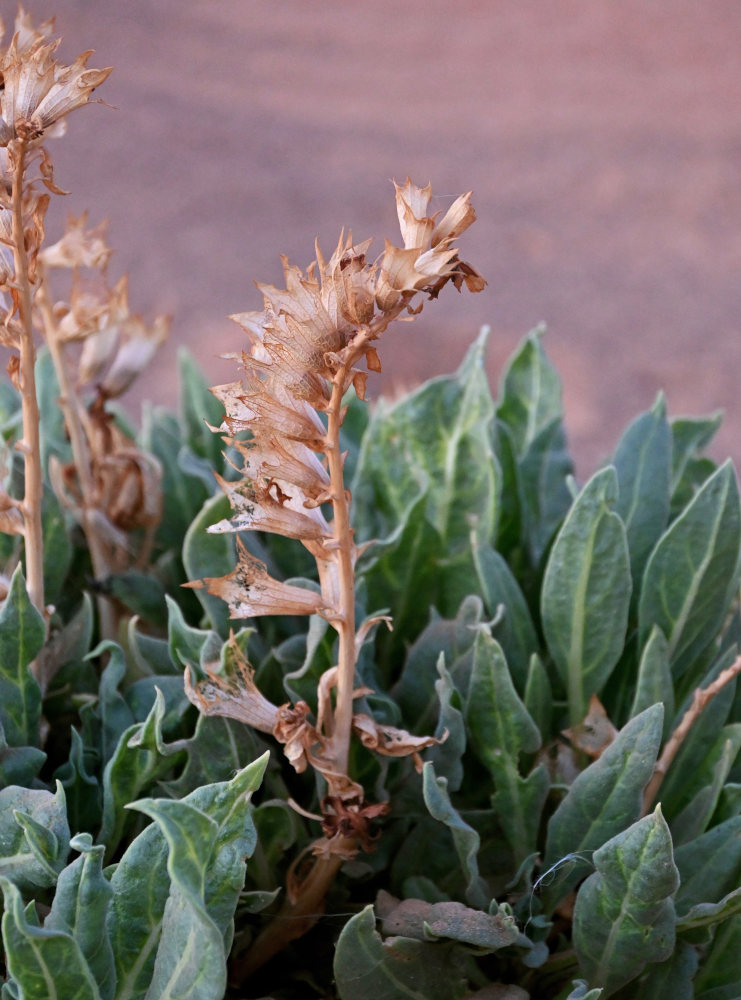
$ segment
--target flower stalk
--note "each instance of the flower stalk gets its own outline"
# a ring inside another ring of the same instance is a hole
[[[24,496],[21,511],[23,515],[26,563],[26,581],[30,600],[43,616],[45,611],[43,567],[43,539],[42,516],[43,481],[39,428],[40,420],[35,377],[36,348],[34,342],[32,316],[32,294],[25,237],[24,202],[24,180],[27,146],[26,139],[18,138],[11,147],[12,177],[11,208],[12,216],[12,246],[19,321],[19,348],[20,358],[19,373],[22,402],[23,438],[19,445],[24,457],[25,479]]]
[[[227,577],[191,582],[228,601],[232,618],[281,613],[322,615],[337,632],[337,661],[319,680],[315,723],[305,702],[274,707],[257,690],[249,664],[242,663],[235,678],[211,672],[201,683],[186,679],[187,696],[205,713],[231,716],[272,734],[283,745],[286,757],[298,772],[313,766],[327,787],[320,803],[322,835],[312,846],[313,855],[301,880],[294,880],[280,914],[259,936],[237,973],[241,979],[314,924],[341,863],[371,846],[373,821],[388,810],[386,802],[367,803],[363,787],[348,773],[353,734],[372,752],[398,757],[411,755],[420,766],[419,751],[441,741],[381,725],[368,714],[355,712],[354,700],[372,692],[356,685],[356,660],[370,624],[355,621],[355,547],[340,439],[345,395],[352,388],[364,400],[368,373],[382,370],[374,343],[403,312],[415,316],[422,309],[421,295],[435,299],[447,282],[479,292],[485,280],[458,256],[455,240],[475,219],[469,193],[458,198],[440,221],[428,214],[431,187],[419,188],[408,180],[396,189],[396,205],[404,246],[396,247],[387,241],[382,256],[371,264],[366,257],[370,241],[358,244],[342,235],[328,262],[317,247],[316,260],[304,273],[284,260],[285,289],[260,284],[265,309],[233,317],[251,338],[251,351],[242,355],[243,381],[212,389],[226,410],[220,432],[242,456],[242,482],[221,482],[233,509],[233,517],[210,528],[216,532],[268,530],[300,541],[316,559],[320,594],[270,579],[265,566],[238,545],[239,565]]]

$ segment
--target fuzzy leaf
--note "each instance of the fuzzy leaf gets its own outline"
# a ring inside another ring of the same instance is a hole
[[[53,886],[65,863],[69,847],[69,830],[66,813],[64,790],[58,781],[55,794],[45,790],[32,790],[11,786],[0,791],[0,876],[12,881],[24,892]]]
[[[72,547],[67,530],[64,514],[56,497],[48,486],[44,488],[42,507],[43,569],[45,596],[46,603],[57,603],[72,557]]]
[[[615,509],[625,523],[633,581],[637,588],[647,559],[655,543],[665,529],[669,515],[672,450],[671,430],[667,420],[664,396],[660,394],[652,409],[638,416],[625,431],[616,449],[613,462],[617,473],[619,492]]]
[[[165,712],[164,698],[158,689],[156,699],[146,720],[129,728],[121,735],[117,748],[106,766],[103,777],[103,819],[98,840],[106,845],[108,857],[112,855],[128,827],[132,825],[133,817],[124,811],[128,804],[142,792],[149,788],[155,780],[170,771],[177,762],[177,755],[183,752],[183,743],[179,742],[170,746],[166,745],[162,733],[162,722]]]
[[[542,326],[531,331],[510,361],[502,376],[499,395],[498,416],[509,428],[518,455],[525,454],[541,432],[562,416],[562,395],[560,378],[543,351],[541,340],[545,330]]]
[[[463,997],[465,990],[465,982],[460,972],[450,960],[450,948],[398,936],[384,943],[376,931],[373,907],[368,906],[346,923],[337,943],[334,964],[334,974],[340,997],[345,1000],[428,1000],[432,997],[443,996],[450,1000]]]
[[[463,601],[454,619],[443,619],[433,614],[428,625],[409,649],[401,676],[392,693],[401,708],[403,717],[415,732],[428,732],[434,726],[438,711],[438,700],[435,687],[439,657],[444,654],[446,667],[456,688],[464,700],[467,694],[473,663],[473,649],[478,627],[484,617],[484,607],[479,597],[472,595]]]
[[[648,975],[641,983],[634,1000],[694,1000],[693,980],[698,966],[698,955],[694,948],[679,940],[672,956],[662,962],[652,965]]]
[[[741,915],[737,915],[719,927],[694,979],[694,1000],[738,1000],[741,980]]]
[[[62,931],[44,929],[29,921],[19,890],[11,881],[0,878],[5,901],[2,927],[8,970],[22,992],[24,1000],[35,998],[47,1000],[103,1000],[79,945],[73,936]]]
[[[481,628],[476,638],[473,669],[465,712],[471,743],[477,755],[492,775],[496,792],[491,800],[517,864],[535,850],[541,813],[550,788],[550,781],[544,766],[539,766],[525,779],[518,772],[518,761],[521,753],[535,753],[542,743],[539,731],[516,692],[501,647]]]
[[[674,688],[670,670],[667,641],[659,626],[654,626],[642,651],[633,701],[629,714],[631,718],[652,705],[659,702],[664,705],[664,718],[663,739],[670,735],[675,708],[674,703]]]
[[[381,651],[381,661],[389,660],[393,662],[407,644],[419,634],[428,618],[430,607],[437,603],[440,586],[440,569],[438,561],[442,548],[440,537],[428,520],[425,512],[428,505],[427,493],[421,493],[404,511],[397,526],[391,534],[370,546],[366,553],[359,558],[357,569],[358,579],[364,581],[369,607],[393,607],[394,632],[377,636]]]
[[[43,647],[45,636],[45,626],[41,615],[31,603],[27,593],[24,578],[19,565],[13,574],[8,595],[0,611],[0,705],[2,709],[2,721],[7,744],[12,747],[35,745],[38,739],[38,728],[41,709],[41,692],[37,682],[30,672],[29,666]]]
[[[480,589],[490,618],[494,619],[501,614],[502,621],[497,620],[493,626],[497,639],[502,647],[515,685],[520,695],[524,692],[531,656],[539,651],[539,642],[527,604],[515,577],[503,557],[490,546],[479,546],[474,549],[474,557]]]
[[[227,495],[220,493],[206,501],[185,534],[182,549],[183,563],[188,580],[198,580],[208,577],[222,577],[230,574],[236,563],[236,545],[235,536],[229,532],[216,533],[208,532],[208,527],[230,517],[231,509]],[[193,590],[208,618],[210,626],[222,636],[229,636],[229,610],[224,601],[213,595],[205,588]]]
[[[71,742],[68,759],[56,769],[55,776],[64,787],[67,806],[67,813],[71,829],[75,832],[97,829],[100,824],[102,813],[102,794],[97,777],[88,770],[88,763],[85,759],[85,746],[82,738],[76,728],[70,730]]]
[[[491,448],[491,424],[494,408],[483,365],[486,334],[483,330],[454,375],[433,379],[395,405],[377,409],[364,436],[352,491],[359,533],[365,538],[385,535],[396,528],[409,503],[409,498],[426,492],[426,516],[440,536],[445,551],[452,553],[469,548],[469,535],[472,530],[479,542],[489,541],[494,533],[497,515],[498,476],[496,459]]]
[[[741,874],[741,816],[736,816],[714,827],[693,841],[678,848],[674,854],[681,878],[681,884],[677,896],[677,911],[680,916],[686,916],[693,907],[703,903],[717,903],[727,894],[737,888]]]
[[[564,798],[549,821],[544,865],[547,870],[567,859],[577,862],[566,871],[556,870],[554,882],[544,890],[543,895],[548,904],[553,904],[582,878],[588,866],[580,856],[594,851],[637,819],[642,808],[642,793],[652,774],[660,746],[663,714],[662,706],[654,705],[629,721],[598,759],[576,777]]]
[[[443,777],[436,777],[432,763],[426,762],[423,768],[423,793],[425,803],[432,817],[445,825],[450,830],[461,867],[467,879],[466,898],[470,905],[484,909],[488,907],[491,895],[486,884],[479,874],[477,857],[480,845],[480,838],[478,833],[462,819],[451,803],[447,790],[447,780]]]
[[[5,738],[3,727],[0,721],[0,789],[13,785],[29,786],[42,766],[46,758],[46,754],[35,747],[28,746],[18,747],[9,747]]]
[[[590,696],[599,693],[619,658],[624,646],[631,591],[630,567],[625,529],[620,518],[611,508],[616,499],[617,481],[614,468],[609,467],[595,474],[578,496],[555,541],[547,563],[541,597],[543,626],[548,646],[568,695],[570,723],[575,726],[584,718]]]
[[[638,821],[599,848],[592,857],[596,870],[584,883],[578,892],[574,912],[573,937],[581,969],[591,983],[604,987],[606,998],[639,975],[647,963],[668,959],[674,950],[676,921],[672,896],[679,884],[679,874],[673,862],[671,836],[659,806],[654,813]]]
[[[187,996],[196,1000],[222,1000],[226,985],[226,958],[222,935],[207,911],[204,898],[204,884],[209,858],[214,848],[218,831],[218,824],[206,814],[186,802],[162,799],[136,802],[131,805],[153,818],[161,828],[168,846],[168,872],[170,876],[170,892],[163,915],[160,943],[147,996],[164,1000]]]
[[[523,701],[526,709],[538,728],[544,742],[548,740],[551,730],[551,719],[553,712],[553,698],[551,686],[548,674],[542,661],[537,654],[533,654],[530,660],[529,668]]]
[[[102,870],[103,846],[93,846],[89,833],[72,839],[71,846],[82,853],[60,873],[51,910],[44,924],[44,929],[66,932],[76,941],[97,984],[101,1000],[112,1000],[115,989],[114,957],[108,936],[106,924],[112,889]]]
[[[179,405],[181,420],[187,443],[194,453],[207,460],[212,468],[219,468],[222,463],[222,443],[218,435],[211,430],[207,424],[218,427],[223,418],[223,406],[209,390],[202,371],[192,354],[184,346],[178,349],[178,368],[180,392]]]
[[[672,477],[671,481],[672,505],[674,510],[680,500],[683,506],[691,499],[695,492],[692,488],[693,478],[690,471],[693,465],[700,457],[702,451],[711,441],[722,423],[722,413],[718,411],[707,416],[696,418],[678,418],[671,421],[672,443]]]
[[[202,786],[179,802],[168,800],[146,800],[135,805],[164,818],[148,827],[129,845],[110,880],[114,892],[109,920],[110,936],[114,951],[118,983],[115,1000],[159,1000],[172,993],[158,993],[176,975],[175,937],[201,927],[208,936],[208,956],[203,959],[213,975],[213,985],[199,983],[197,989],[205,992],[187,992],[193,985],[186,982],[184,996],[221,999],[223,992],[215,992],[224,977],[223,958],[231,943],[231,921],[244,880],[245,860],[255,848],[255,831],[250,816],[249,795],[260,785],[266,762],[265,756],[236,774],[232,781]],[[183,975],[201,976],[198,965],[200,950],[197,946],[192,954],[183,955]],[[157,958],[159,962],[157,987],[149,991]],[[171,893],[171,880],[175,903],[168,903]],[[220,942],[218,948],[214,928],[218,931]],[[164,953],[159,960],[160,945]]]
[[[667,638],[669,655],[674,675],[679,676],[716,635],[726,615],[741,542],[741,515],[737,482],[731,462],[726,462],[705,484],[682,514],[669,528],[658,542],[646,566],[639,604],[639,628],[641,642],[645,642],[653,626],[658,624]]]

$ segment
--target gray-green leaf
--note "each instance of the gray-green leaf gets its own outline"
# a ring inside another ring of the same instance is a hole
[[[603,845],[592,857],[597,871],[585,881],[578,892],[574,913],[573,938],[581,969],[591,983],[604,988],[606,998],[637,977],[648,963],[668,959],[674,948],[676,919],[672,897],[679,884],[679,874],[673,860],[671,834],[658,806],[654,813],[641,819]]]
[[[591,694],[598,694],[615,666],[624,646],[632,586],[625,528],[619,516],[611,509],[617,495],[617,476],[612,466],[595,474],[578,496],[553,545],[545,572],[541,597],[543,626],[548,646],[568,694],[570,722],[574,726],[583,720]]]
[[[735,472],[729,460],[707,481],[680,517],[675,520],[656,545],[646,567],[639,603],[639,640],[644,643],[654,625],[659,625],[667,638],[669,655],[674,675],[679,676],[716,635],[726,615],[741,542],[741,513]]]

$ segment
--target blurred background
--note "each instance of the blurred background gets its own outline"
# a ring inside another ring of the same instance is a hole
[[[132,306],[146,315],[164,311],[174,314],[171,340],[139,387],[139,395],[174,405],[176,347],[187,343],[212,383],[232,380],[236,372],[217,355],[242,348],[245,336],[225,317],[263,304],[252,280],[281,281],[280,252],[304,267],[313,257],[314,237],[330,252],[343,225],[381,250],[384,236],[397,237],[392,178],[433,183],[434,209],[445,209],[458,194],[472,188],[479,221],[463,236],[463,254],[490,282],[481,295],[447,293],[380,343],[384,375],[370,377],[370,397],[454,369],[482,323],[492,326],[488,366],[495,385],[505,359],[526,332],[542,320],[549,326],[544,345],[563,377],[567,428],[582,480],[611,451],[623,426],[665,388],[671,415],[727,411],[713,454],[741,459],[741,426],[739,305],[741,258],[741,4],[736,0],[588,0],[429,0],[353,2],[290,0],[55,0],[26,0],[25,7],[41,19],[54,15],[65,59],[94,47],[91,65],[117,67],[99,95],[110,105],[84,108],[70,117],[67,137],[50,144],[59,185],[72,193],[55,199],[47,231],[56,240],[66,215],[88,209],[92,224],[107,216],[114,254],[112,278],[129,271]],[[4,0],[0,9],[10,32],[16,7]]]

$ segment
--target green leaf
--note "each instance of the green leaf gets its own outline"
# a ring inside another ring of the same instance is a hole
[[[672,506],[675,510],[678,497],[681,493],[685,505],[694,494],[694,490],[687,488],[688,471],[715,435],[722,421],[722,411],[717,411],[707,416],[696,418],[678,418],[671,421],[672,441],[672,477],[671,482]]]
[[[638,416],[630,425],[621,438],[616,450],[613,463],[617,474],[619,493],[615,509],[625,524],[630,555],[632,577],[637,589],[647,559],[654,545],[664,530],[669,516],[672,451],[671,431],[667,420],[664,396],[660,394],[652,409]]]
[[[183,540],[182,555],[183,563],[188,579],[193,581],[211,577],[225,576],[232,572],[237,562],[235,536],[230,532],[208,533],[208,527],[231,516],[231,509],[227,495],[220,493],[208,499],[190,525]],[[194,593],[203,607],[211,627],[222,636],[228,636],[230,624],[228,605],[218,597],[211,594],[205,589],[196,589]]]
[[[165,598],[165,589],[161,581],[150,572],[129,571],[111,574],[105,580],[105,592],[135,615],[157,628],[166,627],[167,613]]]
[[[667,739],[671,732],[675,709],[674,702],[674,688],[669,663],[668,644],[665,636],[658,626],[653,626],[641,656],[633,702],[629,713],[631,718],[652,705],[661,702],[664,706],[664,717],[663,738]]]
[[[24,1000],[103,1000],[89,967],[75,938],[62,931],[41,928],[29,921],[19,890],[10,880],[0,878],[5,901],[2,928],[8,970],[21,990]]]
[[[223,446],[220,436],[212,431],[207,424],[217,427],[222,423],[224,413],[222,405],[210,391],[202,370],[188,349],[181,346],[178,350],[178,369],[180,392],[179,406],[181,421],[185,434],[185,440],[194,453],[207,460],[212,468],[220,468],[223,461],[221,453]]]
[[[340,997],[344,1000],[425,1000],[439,996],[451,1000],[463,997],[465,991],[465,980],[450,959],[451,948],[398,936],[385,943],[376,931],[373,907],[368,906],[346,923],[337,943],[334,962],[334,975]]]
[[[3,727],[0,722],[0,789],[13,785],[29,786],[43,765],[47,755],[35,747],[26,746],[22,747],[9,747],[5,738]]]
[[[427,751],[426,758],[433,764],[436,774],[447,779],[449,791],[455,792],[460,789],[464,775],[464,769],[462,758],[466,748],[466,731],[463,713],[452,702],[460,700],[451,676],[445,667],[444,654],[441,653],[437,665],[439,679],[434,683],[440,704],[440,712],[434,734],[439,740],[447,732],[445,742],[438,746],[434,746]]]
[[[524,703],[526,710],[537,726],[544,742],[548,740],[551,732],[551,725],[553,702],[552,690],[547,672],[538,654],[533,654],[530,661],[524,697]]]
[[[187,751],[188,759],[181,775],[175,781],[161,782],[162,787],[173,797],[178,799],[202,785],[226,780],[237,771],[242,769],[264,751],[264,745],[249,727],[232,719],[214,716],[210,717],[199,714],[194,735],[184,743],[183,749]]]
[[[38,730],[41,708],[41,692],[38,684],[28,668],[42,648],[45,637],[45,625],[42,617],[30,601],[21,569],[17,567],[11,580],[9,591],[0,611],[0,715],[7,743],[11,747],[34,745],[38,742]]]
[[[562,420],[560,418],[553,421],[540,432],[518,463],[525,547],[533,567],[538,568],[558,528],[571,505],[572,499],[567,480],[573,471],[573,465],[567,450]]]
[[[113,1000],[115,989],[114,959],[106,925],[112,889],[102,870],[103,846],[94,847],[89,834],[83,834],[71,840],[71,847],[82,853],[60,873],[52,906],[44,925],[45,930],[61,931],[70,935],[77,943],[97,984],[101,1000]]]
[[[58,781],[55,794],[45,790],[33,790],[10,786],[0,791],[0,876],[12,881],[24,892],[53,886],[65,863],[69,847],[69,830],[66,813],[64,790]]]
[[[585,717],[590,696],[599,693],[619,658],[624,646],[631,592],[630,568],[625,529],[620,518],[611,508],[616,499],[617,481],[614,468],[608,467],[595,474],[578,496],[552,547],[544,576],[541,601],[544,633],[556,666],[568,694],[570,723],[575,726]]]
[[[167,601],[169,615],[168,622],[168,637],[171,661],[177,666],[182,667],[190,666],[199,679],[203,674],[202,665],[219,659],[223,642],[214,630],[200,630],[187,625],[180,608],[172,598],[168,596]]]
[[[88,770],[88,764],[85,759],[86,750],[82,737],[74,727],[70,730],[71,742],[68,758],[55,770],[55,778],[59,780],[65,791],[68,818],[72,832],[90,831],[96,830],[100,824],[102,813],[102,794],[98,778]],[[89,757],[93,754],[88,750]]]
[[[56,455],[63,464],[71,460],[71,448],[66,430],[63,411],[59,403],[61,393],[50,353],[45,347],[38,351],[35,369],[36,392],[39,408],[40,422],[39,426],[41,449],[41,462],[43,470],[48,468],[50,455]]]
[[[106,640],[89,653],[88,659],[93,659],[107,653],[110,659],[101,676],[97,708],[97,714],[100,724],[100,736],[99,745],[104,767],[114,753],[123,732],[135,722],[134,716],[119,689],[126,673],[126,664],[123,652],[117,644]]]
[[[645,641],[654,625],[659,625],[667,638],[669,655],[674,675],[679,677],[717,634],[726,616],[741,543],[741,517],[738,488],[732,464],[727,461],[705,484],[682,514],[669,528],[657,544],[647,564],[639,604],[639,627],[641,642]]]
[[[474,550],[474,559],[481,593],[490,618],[496,619],[492,626],[496,631],[496,637],[504,652],[515,685],[520,693],[524,692],[531,656],[539,651],[539,643],[527,603],[513,573],[501,555],[490,546],[477,546]]]
[[[534,754],[542,745],[539,731],[516,692],[501,647],[481,627],[476,638],[472,676],[465,709],[465,714],[471,745],[492,776],[495,788],[492,805],[497,813],[503,831],[518,864],[535,850],[540,818],[550,787],[550,781],[545,767],[541,765],[525,779],[518,772],[518,761],[521,753]]]
[[[63,512],[57,498],[49,487],[45,486],[43,494],[42,509],[43,572],[46,603],[56,603],[60,597],[60,592],[65,580],[72,558],[72,549]]]
[[[721,752],[713,767],[712,780],[700,788],[680,814],[671,823],[673,840],[676,847],[695,839],[705,832],[716,810],[724,785],[741,748],[741,723],[724,728]]]
[[[680,916],[685,916],[695,906],[702,903],[717,903],[730,892],[737,888],[741,871],[741,816],[737,816],[718,825],[693,841],[678,848],[675,853],[675,860],[681,876],[681,884],[677,896],[677,911]]]
[[[405,647],[418,636],[429,616],[430,607],[436,605],[440,589],[440,572],[439,560],[442,550],[441,538],[427,519],[425,512],[428,505],[427,493],[422,493],[404,511],[397,526],[388,537],[372,544],[358,560],[357,579],[364,582],[369,607],[393,607],[393,632],[378,636],[380,662],[393,664],[402,653]]]
[[[117,747],[106,766],[103,777],[103,816],[98,841],[106,845],[108,858],[112,855],[126,831],[133,824],[133,816],[124,811],[130,802],[153,784],[155,780],[171,771],[183,754],[185,741],[178,741],[169,745],[165,744],[162,732],[162,722],[165,712],[165,703],[161,692],[158,688],[156,699],[146,720],[127,729],[121,736]]]
[[[142,446],[159,460],[162,466],[163,514],[157,530],[157,542],[164,550],[179,549],[187,528],[207,498],[209,493],[199,478],[184,473],[179,464],[179,454],[183,443],[181,427],[176,417],[159,407],[144,406],[141,439]]]
[[[214,848],[218,831],[218,824],[206,814],[183,801],[167,800],[147,800],[131,804],[156,820],[168,844],[168,871],[171,882],[170,893],[164,911],[160,941],[148,995],[168,1000],[187,996],[196,1000],[222,1000],[226,986],[226,958],[223,938],[218,927],[207,911],[204,896],[205,877],[209,858]]]
[[[546,328],[541,326],[530,332],[508,364],[502,376],[499,393],[500,397],[497,415],[509,428],[518,455],[525,454],[541,432],[562,416],[562,395],[560,378],[543,351],[541,340]]]
[[[364,537],[382,537],[395,529],[413,497],[426,493],[426,516],[439,535],[446,552],[468,551],[471,531],[481,544],[492,539],[496,526],[498,481],[497,464],[491,446],[491,429],[494,407],[483,365],[486,331],[482,331],[455,375],[433,379],[393,406],[377,407],[364,436],[352,491],[358,528]]]
[[[224,979],[223,958],[231,943],[231,921],[244,880],[245,860],[255,849],[255,831],[250,816],[249,796],[260,784],[267,760],[264,756],[227,781],[200,787],[178,803],[170,800],[148,800],[131,805],[149,815],[157,812],[158,821],[145,829],[128,847],[110,879],[113,890],[109,929],[115,957],[117,976],[116,1000],[142,1000],[146,996],[161,998],[172,996],[169,983],[174,985],[179,973],[184,977],[183,996],[221,1000],[223,992],[215,992]],[[208,936],[208,955],[201,956],[199,946],[187,955],[182,950],[182,934],[201,927]],[[187,976],[200,977],[204,968],[213,972],[213,983],[190,984]],[[177,947],[181,947],[182,968],[177,972]],[[153,983],[156,962],[158,979]],[[199,966],[199,955],[205,965]]]
[[[663,707],[655,704],[627,723],[598,759],[575,778],[566,795],[549,821],[544,862],[546,871],[557,866],[554,881],[543,890],[545,908],[553,905],[575,885],[588,869],[582,856],[596,850],[610,838],[616,836],[640,816],[643,791],[653,773],[661,740]],[[560,866],[565,859],[577,861],[565,871]]]
[[[454,809],[447,791],[447,780],[443,777],[436,777],[432,763],[428,762],[423,765],[423,790],[424,800],[431,816],[448,827],[452,836],[461,867],[467,880],[466,899],[470,905],[484,909],[488,907],[491,895],[485,882],[480,876],[477,857],[480,845],[480,835],[461,818],[460,814]]]
[[[473,662],[473,649],[478,627],[484,616],[484,607],[479,597],[472,595],[463,601],[455,618],[446,620],[434,614],[429,623],[409,650],[402,673],[392,692],[401,709],[406,725],[418,733],[429,732],[434,726],[438,711],[438,701],[435,686],[438,675],[437,667],[440,655],[444,654],[446,667],[457,690],[464,700],[467,694]]]
[[[694,1000],[693,980],[698,966],[698,956],[696,950],[684,942],[678,941],[673,955],[662,962],[652,965],[648,975],[641,983],[634,1000]]]
[[[677,920],[677,933],[681,935],[699,928],[712,927],[724,921],[741,913],[741,887],[734,889],[717,902],[699,903],[691,907]]]
[[[675,915],[672,897],[679,884],[679,875],[673,861],[671,836],[659,806],[654,813],[643,818],[607,842],[595,852],[593,859],[596,870],[584,883],[578,892],[574,911],[573,938],[581,970],[591,983],[604,988],[606,998],[639,975],[647,963],[666,960],[672,955],[675,942]]]
[[[737,915],[719,927],[694,979],[694,1000],[738,1000],[741,977],[741,915]]]

